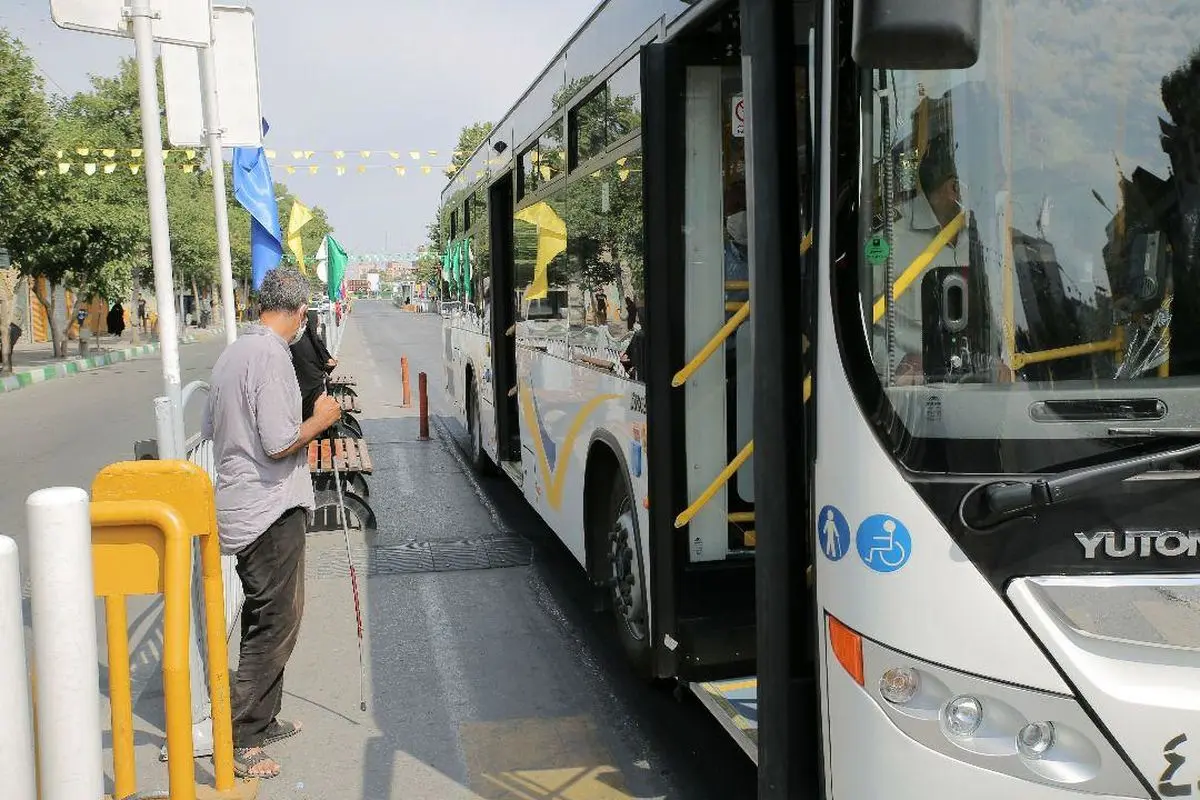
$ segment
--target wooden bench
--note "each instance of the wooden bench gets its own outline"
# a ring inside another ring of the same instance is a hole
[[[336,481],[340,478],[348,525],[366,530],[374,530],[377,526],[377,520],[367,501],[370,494],[366,476],[372,474],[373,466],[365,442],[352,438],[325,438],[311,442],[308,451],[308,463],[316,497],[316,510],[314,514],[314,529],[319,530],[337,530],[341,528],[337,516],[338,494]]]
[[[342,393],[336,393],[332,395],[338,402],[341,409],[344,414],[353,413],[361,413],[361,408],[358,403],[358,398],[354,395]]]
[[[329,378],[329,384],[336,386],[347,386],[352,387],[357,385],[357,383],[353,376],[347,375],[334,375]]]

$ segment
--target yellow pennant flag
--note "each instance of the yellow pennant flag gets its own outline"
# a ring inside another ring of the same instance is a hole
[[[311,210],[295,199],[289,216],[287,234],[287,243],[289,248],[295,256],[302,272],[307,274],[303,252],[303,248],[300,231],[312,218]]]

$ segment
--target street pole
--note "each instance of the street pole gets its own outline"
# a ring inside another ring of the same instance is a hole
[[[160,118],[157,81],[153,44],[152,19],[155,15],[147,0],[132,0],[125,12],[132,20],[138,71],[144,166],[147,181],[152,257],[159,321],[159,334],[165,395],[170,400],[172,415],[173,449],[176,454],[184,451],[181,379],[177,322],[175,309]]]
[[[212,175],[222,304],[226,343],[230,344],[235,341],[237,334],[226,190],[224,175],[221,139],[222,133],[219,120],[214,58],[211,46],[198,49],[205,134],[208,141],[210,168]]]

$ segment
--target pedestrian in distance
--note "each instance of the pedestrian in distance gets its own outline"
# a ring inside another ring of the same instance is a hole
[[[310,309],[307,313],[307,319],[304,333],[298,341],[291,345],[291,350],[295,373],[302,397],[302,415],[306,418],[312,414],[317,399],[323,392],[327,377],[336,367],[337,361],[333,358],[318,331],[319,324],[317,311]]]
[[[114,303],[107,315],[106,323],[109,333],[118,338],[122,336],[125,327],[124,312],[122,304],[119,301]]]
[[[309,513],[316,507],[306,459],[307,446],[340,418],[339,404],[325,393],[316,398],[311,416],[303,418],[301,393],[293,367],[290,346],[305,335],[308,293],[307,279],[295,269],[278,268],[265,275],[260,291],[260,317],[233,343],[227,346],[214,366],[202,433],[213,440],[216,469],[216,502],[219,534],[223,552],[236,554],[238,573],[244,589],[239,666],[231,688],[235,772],[242,777],[272,778],[280,773],[280,765],[263,748],[299,732],[300,724],[280,719],[284,671],[298,637],[304,604],[304,555]]]

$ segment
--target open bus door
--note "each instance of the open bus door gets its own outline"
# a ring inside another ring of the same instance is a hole
[[[735,2],[723,3],[663,44],[650,45],[645,54],[647,257],[661,268],[647,271],[652,348],[648,385],[651,459],[669,452],[670,466],[659,461],[652,473],[652,550],[655,628],[677,633],[678,648],[658,649],[659,674],[677,674],[761,769],[767,797],[793,797],[801,785],[780,775],[805,776],[816,787],[818,755],[812,601],[805,580],[810,548],[803,520],[811,481],[800,413],[802,341],[809,308],[802,308],[800,246],[811,215],[810,66],[815,0],[793,11],[790,0],[785,10],[763,3],[752,27],[738,17],[749,10]],[[777,529],[789,527],[800,535],[776,536],[764,551],[760,533],[764,509]],[[773,134],[751,140],[750,102],[764,92],[774,96],[759,100],[759,125]],[[759,690],[763,679],[770,680],[775,714],[760,718]],[[774,750],[763,751],[758,737],[761,723],[775,718]],[[756,280],[765,281],[763,319],[752,296]],[[748,191],[755,170],[773,178]],[[724,663],[719,675],[705,675],[704,664]],[[760,262],[760,278],[750,275],[753,260]]]
[[[741,0],[741,32],[746,96],[747,173],[751,323],[753,347],[753,430],[757,463],[754,475],[757,558],[756,592],[759,798],[818,797],[823,786],[815,641],[815,599],[806,577],[814,554],[812,522],[813,453],[810,444],[815,412],[806,392],[812,361],[803,344],[814,343],[815,265],[804,234],[815,223],[806,197],[818,196],[809,189],[821,181],[811,166],[823,161],[796,155],[825,151],[816,130],[806,137],[803,127],[812,118],[808,108],[797,106],[807,87],[797,85],[797,37],[806,43],[824,15],[815,9],[812,20],[798,20],[793,0]],[[814,104],[825,94],[819,87],[807,100]]]

